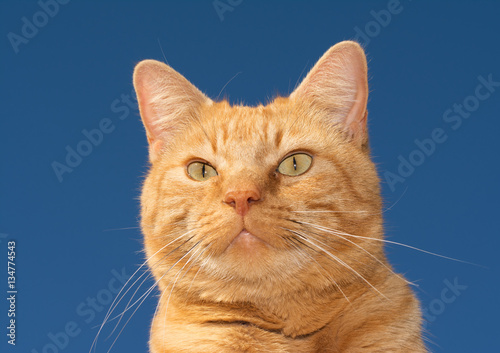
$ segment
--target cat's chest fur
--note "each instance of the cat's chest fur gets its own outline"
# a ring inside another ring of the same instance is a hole
[[[388,337],[374,333],[369,334],[368,339],[364,337],[370,330],[371,326],[381,325],[399,315],[412,315],[419,305],[397,278],[386,276],[380,272],[379,277],[380,282],[374,282],[382,290],[391,290],[395,294],[383,299],[376,294],[366,292],[363,287],[358,285],[348,286],[344,289],[351,301],[346,301],[344,297],[334,295],[317,297],[297,295],[293,298],[284,298],[274,303],[268,302],[259,307],[255,304],[245,303],[226,304],[214,302],[188,302],[171,297],[169,303],[162,302],[153,323],[151,353],[182,352],[257,352],[297,352],[308,353],[331,352],[358,352],[348,348],[355,342],[354,347],[367,346],[366,352],[388,351],[395,340],[390,343],[384,342]],[[406,341],[407,346],[412,344],[415,352],[419,352],[418,341]],[[383,348],[375,350],[382,341]],[[396,350],[391,351],[411,352],[411,350]],[[367,317],[371,322],[366,328]]]

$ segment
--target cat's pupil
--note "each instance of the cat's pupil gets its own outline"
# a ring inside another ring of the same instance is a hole
[[[295,155],[293,158],[293,162],[294,170],[297,170],[297,167]]]
[[[206,166],[204,163],[202,166],[202,177],[205,178],[206,174]]]

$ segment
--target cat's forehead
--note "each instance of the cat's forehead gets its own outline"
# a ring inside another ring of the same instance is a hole
[[[238,143],[248,145],[258,144],[258,142],[265,143],[270,142],[278,133],[284,129],[284,125],[279,116],[271,111],[268,107],[259,106],[257,107],[236,106],[226,109],[219,109],[214,111],[208,118],[212,123],[214,128],[212,131],[213,136],[221,145],[234,144]]]
[[[216,156],[231,160],[235,163],[239,161],[264,161],[268,158],[272,158],[293,147],[293,143],[286,137],[290,135],[290,127],[289,120],[293,120],[292,112],[279,109],[272,105],[252,107],[244,106],[230,106],[226,103],[215,103],[213,107],[205,112],[203,120],[203,128],[208,136],[205,145],[210,147]]]
[[[237,105],[232,107],[227,101],[217,102],[203,108],[196,117],[189,124],[189,128],[178,134],[174,143],[169,144],[168,161],[184,163],[188,160],[198,159],[204,160],[218,168],[227,168],[236,171],[246,169],[250,167],[256,170],[263,166],[266,170],[270,165],[275,165],[287,155],[293,152],[317,153],[331,148],[332,141],[335,145],[335,136],[329,128],[319,117],[300,107],[295,107],[285,98],[278,98],[266,106],[261,105],[254,107]]]

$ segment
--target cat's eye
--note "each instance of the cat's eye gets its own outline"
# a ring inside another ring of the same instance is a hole
[[[302,174],[306,172],[310,167],[312,163],[312,158],[310,155],[303,153],[298,153],[289,156],[282,161],[279,165],[278,170],[279,173],[289,176],[297,176]]]
[[[187,167],[187,172],[190,177],[195,180],[199,181],[203,181],[207,180],[212,177],[218,175],[217,172],[214,167],[206,163],[200,162],[191,162]]]

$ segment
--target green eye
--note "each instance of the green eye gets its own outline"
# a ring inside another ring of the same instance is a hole
[[[278,172],[285,175],[290,176],[297,176],[302,174],[306,172],[310,167],[312,163],[312,157],[306,154],[302,153],[297,153],[286,158],[281,162],[278,168]]]
[[[203,181],[207,180],[212,177],[218,175],[217,172],[213,167],[206,163],[198,162],[191,162],[187,167],[187,171],[190,177],[198,181]]]

